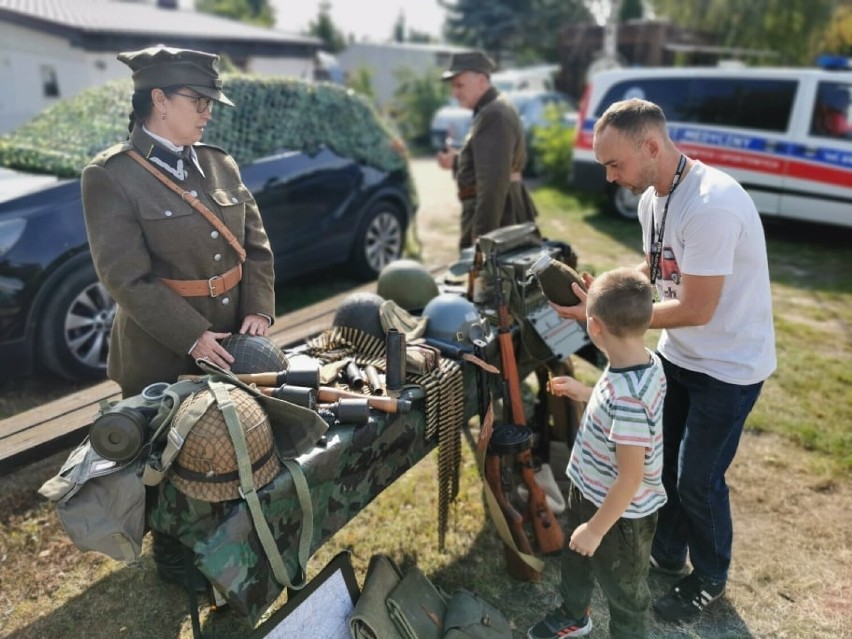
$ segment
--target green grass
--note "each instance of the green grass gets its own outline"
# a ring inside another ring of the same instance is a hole
[[[778,366],[776,372],[767,380],[760,399],[747,424],[748,429],[781,434],[803,448],[821,453],[837,473],[852,474],[852,374],[849,367],[852,356],[852,277],[848,250],[852,230],[775,220],[764,220],[772,285]],[[618,266],[631,266],[641,262],[641,241],[638,223],[597,212],[585,202],[552,189],[540,189],[534,194],[540,214],[539,223],[545,236],[570,242],[579,256],[579,268],[596,274]]]

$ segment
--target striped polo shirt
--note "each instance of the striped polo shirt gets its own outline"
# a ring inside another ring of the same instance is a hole
[[[621,369],[607,367],[594,387],[575,440],[567,471],[569,478],[588,500],[600,507],[617,476],[616,444],[643,447],[645,451],[644,478],[637,492],[623,516],[630,519],[644,517],[658,510],[666,501],[666,494],[661,481],[663,446],[662,419],[666,382],[659,357],[649,351],[649,364]]]

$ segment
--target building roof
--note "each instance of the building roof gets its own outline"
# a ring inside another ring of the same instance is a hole
[[[137,46],[143,47],[160,42],[176,46],[189,46],[193,43],[215,42],[219,44],[228,43],[250,48],[249,55],[269,55],[274,51],[281,55],[281,47],[310,55],[319,48],[321,42],[317,38],[256,26],[214,15],[178,9],[165,9],[146,4],[105,0],[0,0],[0,21],[68,38],[72,45],[91,51],[110,51]]]

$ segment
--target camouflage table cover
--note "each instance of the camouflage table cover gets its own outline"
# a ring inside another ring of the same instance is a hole
[[[314,514],[314,529],[310,547],[312,553],[394,481],[426,455],[437,444],[425,438],[425,414],[423,402],[418,400],[409,414],[386,414],[372,411],[373,418],[364,426],[338,425],[328,430],[325,443],[297,460],[303,468],[310,490]],[[257,535],[246,502],[242,500],[213,503],[192,499],[181,493],[167,480],[159,485],[157,498],[148,512],[150,528],[176,537],[193,551],[196,565],[202,573],[236,610],[255,623],[282,591],[282,586],[276,582]],[[291,582],[299,581],[297,552],[302,526],[302,513],[291,476],[285,468],[275,479],[257,492]]]

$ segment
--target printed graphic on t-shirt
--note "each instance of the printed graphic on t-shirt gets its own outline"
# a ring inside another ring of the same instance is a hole
[[[671,248],[664,245],[660,262],[660,276],[656,283],[662,300],[669,299],[677,299],[681,283],[681,275],[677,261]]]

